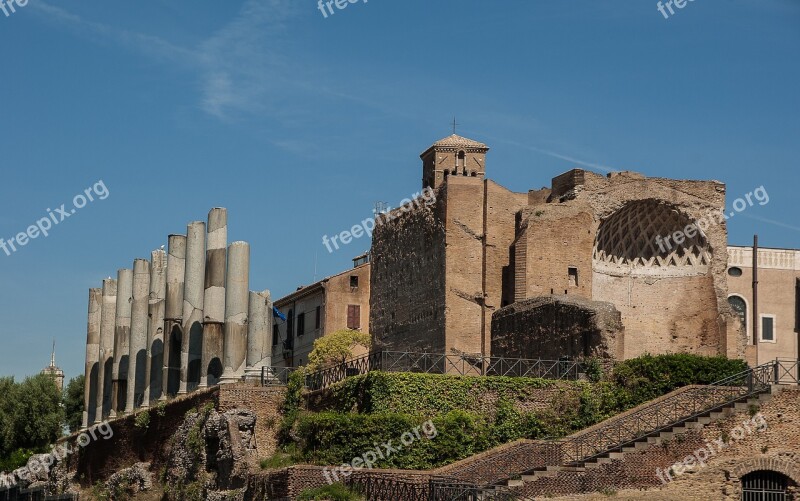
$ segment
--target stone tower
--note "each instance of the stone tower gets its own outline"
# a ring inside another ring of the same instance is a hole
[[[55,341],[53,341],[53,349],[51,354],[51,358],[50,365],[44,368],[41,372],[41,374],[51,376],[56,384],[59,390],[59,392],[63,392],[64,382],[65,376],[63,370],[56,366],[55,361]]]
[[[423,175],[422,182],[423,188],[430,187],[436,189],[443,183],[445,178],[449,176],[462,176],[483,179],[485,175],[485,157],[489,149],[488,145],[454,134],[436,142],[419,156],[423,162]]]

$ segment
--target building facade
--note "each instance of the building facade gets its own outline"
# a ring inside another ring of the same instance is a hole
[[[326,278],[313,284],[299,288],[294,292],[275,301],[274,306],[286,317],[285,321],[276,317],[274,323],[272,333],[272,365],[276,367],[293,367],[306,365],[315,340],[338,330],[347,329],[367,331],[369,322],[370,278],[369,254],[365,254],[354,259],[354,265],[352,269]]]
[[[753,246],[728,246],[728,300],[732,308],[740,319],[750,346],[755,341],[757,348],[757,362],[761,364],[780,358],[800,359],[800,354],[798,341],[800,337],[800,250],[765,248],[758,248],[758,303],[757,314],[759,325],[757,336],[753,331],[754,320],[753,311]]]

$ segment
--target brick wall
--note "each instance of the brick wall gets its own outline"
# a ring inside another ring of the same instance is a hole
[[[437,202],[430,206],[424,204],[405,213],[399,212],[399,216],[376,226],[371,251],[370,331],[373,336],[373,349],[445,353],[445,276],[444,272],[445,252],[445,242],[443,218],[444,207],[441,190],[437,194]]]
[[[613,304],[593,301],[563,295],[559,296],[545,296],[518,302],[501,309],[493,315],[491,331],[492,355],[501,357],[557,360],[564,355],[575,358],[589,356],[618,359],[622,358],[624,347],[624,332],[620,314]]]
[[[274,455],[277,447],[277,431],[281,418],[280,410],[285,398],[286,388],[282,387],[261,387],[241,383],[239,384],[224,385],[220,387],[218,401],[218,411],[223,412],[234,409],[247,409],[256,414],[255,434],[256,438],[256,447],[259,458],[266,458]]]
[[[562,472],[552,478],[543,478],[524,486],[520,492],[524,495],[553,495],[573,493],[589,493],[605,490],[618,491],[614,499],[639,500],[645,498],[649,500],[676,499],[695,501],[741,499],[741,476],[758,469],[770,469],[781,472],[793,478],[796,485],[800,483],[800,388],[785,389],[758,409],[769,427],[761,432],[746,433],[741,440],[734,439],[736,427],[745,428],[741,423],[751,418],[749,411],[743,411],[698,430],[692,430],[662,445],[654,446],[642,451],[627,453],[624,458],[585,472]],[[709,458],[704,467],[697,467],[673,478],[665,484],[657,475],[657,468],[665,469],[713,443],[721,438],[729,446]],[[605,499],[603,494],[582,496],[566,496],[555,499]],[[638,489],[648,489],[646,494]]]

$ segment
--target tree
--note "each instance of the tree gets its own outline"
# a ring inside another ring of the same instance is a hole
[[[39,450],[56,441],[62,434],[62,424],[64,420],[64,414],[62,406],[62,396],[52,376],[41,374],[27,378],[17,386],[13,416],[15,439],[13,450],[20,448],[27,448]]]
[[[15,450],[15,445],[16,441],[15,434],[15,423],[14,418],[15,414],[17,387],[13,377],[2,377],[0,380],[0,457],[5,457]]]
[[[333,365],[344,363],[347,359],[352,358],[354,349],[361,347],[369,351],[371,344],[371,338],[370,334],[354,330],[345,329],[336,331],[319,339],[315,340],[313,349],[309,356],[308,369],[312,371]]]
[[[66,424],[72,432],[78,431],[82,425],[84,402],[84,393],[85,375],[79,375],[69,381],[64,393],[64,407]]]

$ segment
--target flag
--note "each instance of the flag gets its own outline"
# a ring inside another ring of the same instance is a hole
[[[277,308],[273,306],[273,311],[274,315],[281,319],[281,320],[285,322],[286,320],[286,318],[284,314],[280,312]]]

